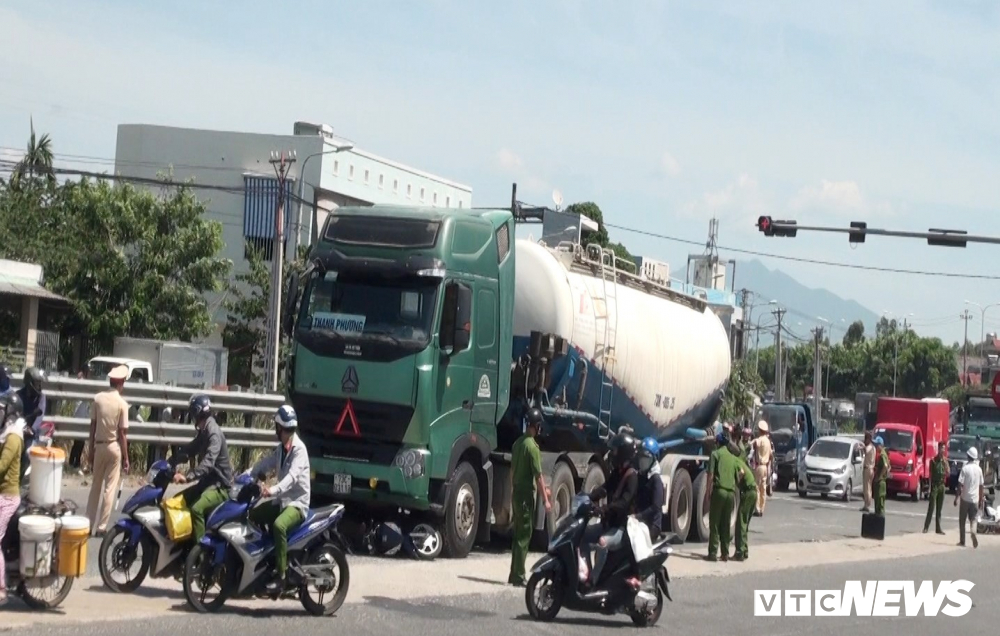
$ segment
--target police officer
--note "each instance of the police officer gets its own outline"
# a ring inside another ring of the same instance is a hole
[[[941,535],[945,534],[941,528],[941,517],[945,491],[945,483],[949,470],[946,455],[946,444],[939,442],[937,455],[930,462],[930,488],[928,506],[923,532],[928,533],[933,511],[935,515],[936,533]]]
[[[524,434],[515,443],[512,448],[511,464],[513,505],[512,515],[513,529],[511,563],[508,583],[517,586],[524,586],[525,564],[533,531],[536,496],[536,486],[543,494],[543,500],[547,512],[552,509],[548,490],[545,486],[541,468],[541,454],[536,438],[543,421],[543,415],[539,408],[531,408],[527,414]]]
[[[885,513],[885,509],[887,482],[889,471],[889,459],[884,447],[884,440],[880,436],[875,438],[876,456],[875,474],[874,475],[875,483],[873,489],[875,501],[875,514],[884,517]]]
[[[708,469],[708,492],[710,503],[710,534],[707,559],[715,562],[721,546],[721,561],[728,561],[730,539],[730,524],[735,498],[739,465],[739,459],[728,449],[728,441],[724,434],[719,434],[716,439],[717,449],[711,454]]]
[[[747,462],[745,457],[739,457],[739,481],[740,495],[736,533],[736,552],[733,560],[742,561],[748,559],[748,539],[749,523],[754,514],[756,506],[756,500],[757,486],[753,471]]]

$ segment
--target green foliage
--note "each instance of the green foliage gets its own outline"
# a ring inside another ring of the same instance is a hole
[[[852,323],[849,327],[843,339],[843,344],[846,346],[851,346],[859,344],[865,340],[864,329],[864,322],[859,320]]]
[[[896,372],[896,396],[919,398],[934,396],[958,382],[958,374],[952,349],[936,338],[922,338],[910,330],[902,331],[895,322],[883,321],[879,326],[877,338],[866,340],[857,338],[862,332],[855,330],[853,338],[845,338],[845,343],[824,347],[824,388],[829,387],[829,396],[853,399],[857,392],[873,392],[892,396],[894,367]],[[805,387],[813,385],[813,346],[810,342],[791,346],[785,343],[785,359],[787,370],[786,396],[804,396]],[[759,350],[759,368],[761,375],[768,378],[767,385],[773,385],[774,346]],[[747,359],[754,360],[758,352],[751,352]]]
[[[574,214],[580,214],[596,222],[599,229],[595,232],[591,233],[584,238],[584,243],[594,243],[611,250],[620,260],[621,258],[634,266],[630,269],[634,271],[635,258],[622,243],[611,243],[603,218],[603,212],[595,202],[582,202],[569,205],[563,212]],[[625,269],[626,265],[619,263],[619,267]]]
[[[73,308],[63,329],[109,343],[117,336],[189,340],[209,334],[213,318],[203,294],[220,290],[232,264],[218,256],[223,246],[221,224],[205,220],[205,207],[188,188],[173,185],[159,194],[125,184],[85,180],[57,184],[51,177],[52,147],[47,134],[36,140],[33,130],[28,154],[15,170],[16,185],[0,181],[0,258],[37,263],[43,267],[47,288],[68,298]]]
[[[964,406],[969,390],[969,388],[959,384],[955,384],[946,388],[940,393],[940,397],[948,400],[952,409],[956,408],[960,406]]]
[[[754,366],[754,361],[750,357],[734,361],[720,414],[720,420],[727,422],[740,422],[752,416],[754,405],[754,397],[762,394],[764,390],[764,383]]]

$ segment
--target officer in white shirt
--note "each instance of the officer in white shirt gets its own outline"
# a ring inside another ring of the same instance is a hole
[[[978,548],[978,540],[976,534],[978,513],[985,502],[984,491],[984,479],[982,471],[978,463],[978,450],[973,446],[966,451],[968,459],[959,476],[959,488],[953,505],[958,506],[961,500],[959,512],[960,526],[960,537],[959,546],[965,546],[965,526],[968,519],[970,525],[973,548]]]

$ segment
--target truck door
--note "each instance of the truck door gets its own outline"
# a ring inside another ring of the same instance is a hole
[[[473,392],[471,399],[473,407],[471,417],[472,424],[481,424],[492,426],[496,424],[497,412],[498,361],[499,357],[497,283],[492,281],[476,282],[474,343],[475,351]]]
[[[914,468],[915,472],[919,469],[920,478],[922,479],[928,476],[928,466],[925,460],[926,456],[925,454],[926,448],[921,431],[919,429],[916,431],[915,442],[915,453]]]
[[[451,280],[446,283],[438,339],[442,352],[442,365],[438,377],[439,413],[453,413],[460,410],[465,416],[452,415],[453,421],[470,417],[473,406],[471,398],[474,394],[475,342],[477,327],[473,318],[475,314],[474,283],[458,280]]]

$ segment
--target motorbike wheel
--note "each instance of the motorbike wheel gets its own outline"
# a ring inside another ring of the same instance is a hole
[[[330,616],[340,609],[346,599],[349,587],[350,576],[348,563],[345,555],[341,549],[332,543],[325,543],[311,553],[303,564],[307,566],[324,565],[336,566],[339,571],[339,576],[332,574],[334,588],[330,589],[327,585],[317,586],[319,594],[317,600],[313,599],[310,587],[308,582],[303,581],[299,593],[300,601],[306,611],[315,616]],[[337,590],[324,603],[324,595],[333,591]]]
[[[561,608],[562,604],[563,594],[561,578],[550,571],[536,573],[531,576],[526,586],[525,595],[526,605],[530,616],[535,620],[542,622],[549,622],[555,619]],[[544,608],[539,606],[539,599],[535,599],[537,590],[539,598],[544,594],[550,604]]]
[[[128,538],[125,529],[116,526],[103,537],[99,552],[99,569],[102,580],[107,588],[114,592],[121,593],[131,593],[140,587],[148,573],[152,556],[148,542],[141,536],[136,546],[140,551],[140,562],[139,569],[134,579],[127,580],[123,583],[113,580],[112,575],[115,571],[119,571],[118,566],[126,564],[119,562],[125,558],[122,553],[131,549],[127,544]],[[130,566],[134,564],[135,557],[134,554],[127,565]],[[116,545],[116,539],[125,539]]]
[[[651,611],[639,611],[633,607],[629,612],[630,617],[634,625],[638,627],[652,627],[658,622],[664,606],[664,596],[658,584],[656,586],[655,594],[657,602],[656,608]]]
[[[410,538],[414,544],[414,552],[418,560],[434,560],[441,554],[443,545],[440,532],[434,527],[428,524],[421,523],[416,525],[410,533]]]
[[[41,590],[49,590],[54,589],[55,585],[45,588],[35,588],[29,585],[25,582],[21,582],[17,590],[18,594],[31,609],[38,610],[49,610],[54,608],[61,604],[67,597],[73,585],[74,578],[68,577],[56,577],[56,581],[62,581],[52,598],[42,598],[37,592]]]
[[[183,587],[185,597],[190,605],[200,613],[213,613],[219,610],[225,603],[230,592],[229,575],[225,563],[214,578],[213,575],[212,554],[208,552],[199,544],[194,544],[184,564]],[[219,582],[219,591],[216,597],[210,601],[206,600],[207,589],[202,586],[207,582],[214,583]]]

